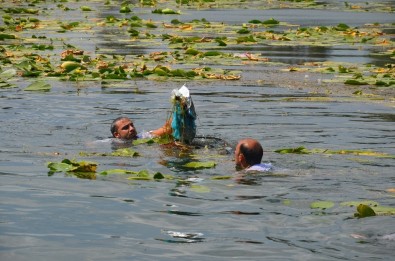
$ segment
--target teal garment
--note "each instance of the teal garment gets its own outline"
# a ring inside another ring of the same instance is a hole
[[[180,141],[186,143],[191,143],[196,134],[196,126],[195,122],[196,118],[196,114],[192,100],[191,102],[191,106],[183,110],[179,101],[177,101],[174,106],[173,110],[171,126],[173,131],[173,136],[175,140]]]

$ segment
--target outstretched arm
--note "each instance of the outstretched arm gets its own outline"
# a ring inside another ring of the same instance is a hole
[[[160,136],[170,135],[172,134],[171,119],[170,117],[169,121],[168,119],[165,124],[161,127],[155,130],[149,132],[152,134],[152,135],[162,137]]]

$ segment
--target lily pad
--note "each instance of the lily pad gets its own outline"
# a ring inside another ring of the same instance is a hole
[[[212,177],[209,179],[214,180],[226,180],[234,178],[231,176],[214,176],[216,177]]]
[[[376,214],[374,210],[369,206],[368,205],[360,204],[357,208],[357,213],[355,213],[355,216],[361,218],[373,216],[376,216]]]
[[[344,84],[351,85],[368,85],[368,83],[363,81],[359,81],[354,79],[349,79],[348,81],[347,79],[344,83]]]
[[[121,174],[134,174],[134,172],[129,170],[121,169],[111,169],[107,170],[100,172],[100,175],[104,175]]]
[[[52,174],[56,172],[96,172],[97,167],[97,163],[93,162],[81,161],[77,161],[66,159],[65,159],[59,163],[53,162],[49,162],[46,166],[50,169],[49,174]]]
[[[134,157],[139,156],[139,153],[129,148],[124,148],[122,149],[118,149],[110,154],[112,156],[129,157]]]
[[[369,200],[364,200],[366,201],[349,201],[340,203],[341,206],[346,206],[355,207],[361,204],[366,205],[373,207],[374,206],[378,206],[379,204],[378,202]]]
[[[51,89],[51,85],[47,83],[44,81],[38,80],[40,81],[35,82],[31,84],[23,90],[26,91],[49,91]]]
[[[168,8],[164,8],[166,9],[156,9],[152,11],[152,13],[161,14],[180,14],[180,11],[173,11],[175,10]]]
[[[376,214],[377,215],[395,215],[395,209],[394,207],[380,206],[374,206],[376,207],[372,207],[372,208]]]
[[[0,89],[3,89],[16,88],[17,86],[13,84],[11,84],[7,82],[0,81]]]
[[[317,202],[312,202],[310,205],[311,208],[314,209],[321,209],[323,210],[331,208],[334,206],[334,202],[330,201],[315,201]]]
[[[72,61],[65,61],[60,67],[66,72],[70,72],[74,70],[82,67],[82,65],[80,63]]]
[[[15,35],[9,34],[0,33],[0,41],[3,41],[7,39],[14,39],[16,38]]]
[[[17,74],[16,70],[14,69],[9,69],[0,73],[0,79],[3,80],[7,80],[11,78]]]
[[[310,154],[310,153],[306,148],[301,146],[302,147],[292,148],[286,148],[275,150],[276,153],[285,154],[291,153],[298,154]]]
[[[207,193],[211,191],[209,187],[201,185],[196,185],[194,184],[190,186],[191,191],[193,191],[199,193]]]
[[[74,168],[74,166],[70,164],[61,162],[51,162],[47,164],[47,167],[50,168],[50,172],[54,173],[55,172],[65,172],[72,171]]]
[[[88,11],[92,11],[92,8],[88,6],[82,6],[80,7],[81,11],[85,11],[83,12]]]
[[[150,171],[146,170],[141,170],[137,172],[132,172],[133,176],[127,178],[130,180],[148,180],[146,181],[152,180],[171,179],[173,179],[173,176],[169,175],[165,175],[159,172],[157,172],[151,173]]]
[[[151,138],[146,138],[148,139],[138,139],[133,141],[133,145],[147,144],[151,144],[155,143],[155,140]]]
[[[190,162],[183,165],[183,167],[193,169],[197,169],[210,168],[214,168],[216,165],[216,163],[212,161],[207,161],[209,162]]]

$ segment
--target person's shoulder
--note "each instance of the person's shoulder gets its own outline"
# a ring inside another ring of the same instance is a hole
[[[264,172],[273,170],[273,165],[270,163],[262,163],[254,165],[250,167],[245,171],[257,171]]]
[[[147,131],[143,131],[143,132],[137,134],[137,138],[139,139],[143,139],[154,138],[154,135],[150,132],[152,131],[145,132]]]

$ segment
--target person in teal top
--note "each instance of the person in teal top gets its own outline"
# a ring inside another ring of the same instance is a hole
[[[235,152],[235,161],[237,170],[254,171],[263,172],[270,171],[274,168],[271,163],[261,163],[263,155],[263,149],[260,143],[256,139],[246,138],[248,139],[243,139],[239,141],[236,147]]]

